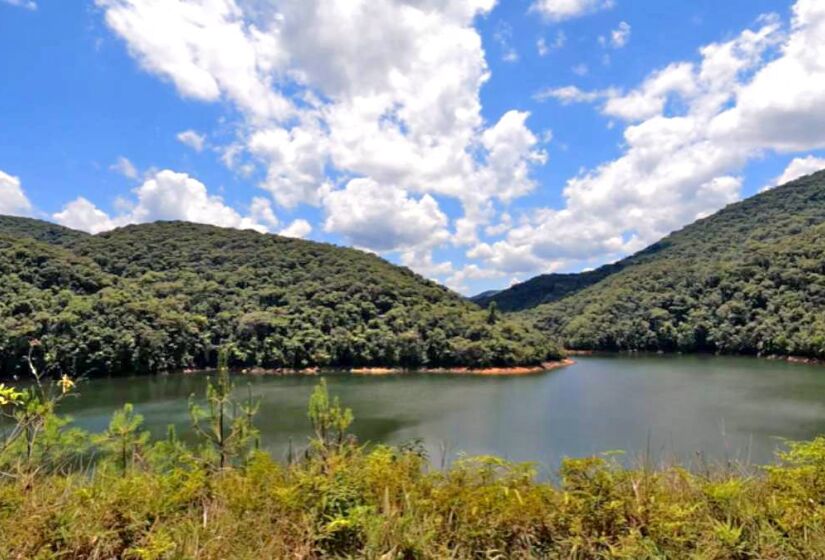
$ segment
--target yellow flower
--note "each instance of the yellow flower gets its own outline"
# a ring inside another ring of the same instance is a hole
[[[63,394],[65,394],[69,391],[75,386],[75,382],[70,379],[65,373],[61,378],[58,383],[61,388]]]

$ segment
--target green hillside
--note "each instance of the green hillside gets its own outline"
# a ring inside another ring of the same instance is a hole
[[[38,338],[64,369],[80,374],[164,371],[215,366],[217,346],[229,344],[234,367],[297,368],[316,366],[500,366],[535,364],[558,354],[538,332],[511,321],[492,317],[456,294],[407,270],[364,252],[290,238],[188,223],[172,222],[131,226],[92,236],[34,220],[3,217],[0,225],[0,374],[19,374],[29,339]]]
[[[825,172],[819,172],[730,206],[671,235],[641,253],[617,263],[621,270],[597,283],[560,300],[523,312],[538,327],[563,341],[566,346],[577,349],[695,351],[825,357]]]
[[[495,302],[498,308],[506,312],[519,311],[532,308],[542,304],[558,300],[569,294],[574,293],[598,282],[621,269],[621,264],[610,264],[591,271],[580,273],[554,273],[540,275],[501,291],[490,291],[479,294],[471,298],[473,302],[482,307],[487,308],[491,302]]]

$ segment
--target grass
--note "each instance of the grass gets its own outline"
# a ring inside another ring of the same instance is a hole
[[[310,398],[309,414],[314,430],[308,449],[282,463],[257,449],[253,397],[239,403],[231,401],[231,384],[220,378],[207,391],[208,406],[192,410],[202,436],[198,445],[184,445],[172,430],[166,439],[152,441],[142,428],[142,418],[128,406],[116,413],[108,430],[96,435],[85,434],[55,413],[52,403],[68,390],[19,393],[0,387],[7,417],[15,418],[18,437],[0,446],[0,559],[105,558],[150,559],[281,559],[362,558],[373,559],[530,559],[754,559],[825,558],[825,438],[790,444],[774,465],[748,470],[720,467],[695,472],[678,466],[628,468],[607,457],[564,460],[555,482],[538,480],[533,466],[490,457],[465,458],[444,469],[433,469],[419,445],[361,447],[347,432],[353,413],[329,395],[323,381]]]

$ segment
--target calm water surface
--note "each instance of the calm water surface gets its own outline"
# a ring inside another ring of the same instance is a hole
[[[562,457],[591,455],[611,450],[624,450],[629,461],[644,457],[688,462],[737,460],[768,463],[783,439],[806,439],[825,432],[825,367],[758,360],[753,358],[654,356],[646,357],[578,357],[575,366],[526,377],[477,377],[457,375],[413,374],[378,376],[327,375],[330,391],[356,412],[353,430],[361,441],[399,443],[421,438],[435,463],[463,452],[470,454],[494,454],[515,460],[537,462],[548,469],[554,469]],[[168,424],[175,424],[182,435],[189,430],[187,407],[189,394],[203,395],[203,375],[174,375],[92,380],[81,385],[81,397],[65,401],[65,409],[79,425],[92,430],[104,429],[113,410],[130,401],[154,434],[162,437]],[[291,439],[296,448],[305,444],[310,430],[305,411],[307,400],[317,377],[280,377],[236,378],[236,384],[245,394],[247,382],[262,402],[257,424],[262,432],[263,444],[277,456],[284,456]]]

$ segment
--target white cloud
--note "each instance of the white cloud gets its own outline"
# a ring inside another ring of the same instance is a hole
[[[318,188],[326,183],[325,172],[325,160],[327,156],[328,144],[320,128],[312,123],[301,126],[296,126],[290,129],[274,127],[256,131],[248,139],[249,151],[260,160],[266,162],[268,171],[266,180],[261,186],[271,193],[278,203],[286,207],[293,207],[302,202],[319,205],[323,189]]]
[[[632,121],[624,132],[625,150],[620,157],[570,179],[564,188],[565,206],[560,209],[538,209],[530,213],[500,241],[476,244],[467,254],[497,269],[514,272],[546,271],[565,263],[612,259],[640,249],[670,232],[739,198],[742,182],[738,172],[750,158],[760,153],[745,143],[713,135],[713,123],[733,105],[736,109],[739,92],[749,87],[747,81],[754,72],[756,81],[763,70],[778,61],[762,62],[783,35],[776,21],[770,17],[755,31],[746,31],[731,41],[706,46],[701,51],[702,58],[699,64],[673,64],[652,74],[640,87],[625,94],[615,91],[587,93],[572,87],[545,91],[544,96],[570,102],[606,101],[601,110],[605,115]],[[669,106],[669,99],[679,96],[682,105]],[[824,80],[820,86],[825,97]]]
[[[561,21],[578,17],[598,11],[612,8],[616,3],[612,0],[537,0],[531,5],[531,10],[537,12],[550,21]]]
[[[0,170],[0,215],[9,215],[26,216],[30,214],[32,209],[32,205],[23,191],[19,178],[6,173]]]
[[[513,63],[519,61],[519,56],[512,44],[512,26],[501,21],[493,35],[493,39],[497,42],[501,50],[501,59],[505,62]]]
[[[120,174],[129,179],[136,179],[138,176],[138,171],[132,162],[127,158],[123,156],[119,156],[115,162],[109,168],[110,170]]]
[[[38,6],[34,0],[0,0],[0,2],[16,7],[18,7],[33,11],[37,9]]]
[[[452,263],[448,262],[434,262],[431,250],[427,250],[407,251],[403,252],[400,257],[401,263],[417,273],[429,278],[436,279],[450,274],[454,271]]]
[[[468,293],[468,289],[467,280],[487,280],[501,278],[506,274],[497,270],[486,268],[482,268],[475,264],[469,264],[452,273],[446,281],[447,286],[458,292],[464,293]]]
[[[285,228],[278,232],[282,236],[298,238],[306,238],[312,231],[312,226],[305,219],[296,219]]]
[[[619,23],[617,28],[611,31],[610,38],[610,43],[613,48],[619,49],[625,47],[629,40],[631,33],[631,27],[627,22],[623,21]]]
[[[500,123],[486,124],[481,114],[480,89],[489,76],[480,35],[473,25],[476,16],[490,12],[496,0],[376,0],[372,2],[341,0],[281,0],[275,3],[240,3],[233,0],[175,0],[168,10],[162,0],[95,0],[104,9],[109,26],[126,41],[133,55],[147,70],[172,81],[182,94],[209,101],[228,100],[239,108],[244,118],[237,140],[224,150],[226,164],[240,173],[250,175],[252,163],[266,168],[266,177],[260,184],[280,206],[293,207],[303,204],[325,205],[329,193],[347,191],[341,187],[354,177],[368,178],[391,198],[400,190],[419,203],[428,194],[457,198],[464,208],[467,233],[491,217],[487,209],[492,199],[506,199],[535,187],[528,176],[530,168],[545,161],[534,148],[525,146],[508,174],[492,167],[503,152],[493,155],[481,136]],[[530,132],[522,118],[519,127]]]
[[[115,221],[111,220],[109,216],[84,197],[78,197],[78,198],[66,204],[60,212],[55,213],[52,217],[57,223],[70,228],[89,232],[94,234],[102,231],[106,231],[125,224],[119,224]]]
[[[71,202],[52,217],[61,224],[95,233],[132,223],[142,223],[163,220],[178,220],[244,229],[254,229],[260,231],[268,231],[268,227],[277,223],[268,201],[261,198],[253,199],[250,216],[242,216],[234,209],[226,205],[220,197],[209,194],[204,184],[184,173],[164,170],[158,172],[133,191],[136,199],[128,205],[120,204],[125,211],[113,218],[82,197]]]
[[[640,87],[626,94],[621,95],[614,91],[609,95],[602,111],[607,115],[630,121],[638,121],[650,118],[662,113],[670,96],[674,94],[678,94],[686,98],[696,94],[698,87],[694,65],[687,63],[675,63],[650,75]]]
[[[283,61],[286,55],[274,39],[243,20],[243,13],[234,0],[96,0],[96,4],[104,9],[107,24],[127,40],[131,52],[146,69],[172,81],[183,96],[212,102],[226,95],[257,118],[287,116],[292,110],[292,104],[271,87],[270,71],[274,65]]]
[[[622,255],[739,197],[741,167],[764,150],[811,151],[825,146],[825,4],[817,0],[797,0],[792,28],[785,34],[777,18],[769,16],[731,40],[703,47],[697,62],[675,62],[651,74],[634,89],[585,91],[573,86],[549,88],[534,97],[568,103],[592,103],[616,125],[625,124],[621,156],[571,178],[564,189],[565,204],[559,209],[539,209],[513,221],[509,233],[502,229],[504,205],[536,188],[530,170],[548,160],[527,124],[527,112],[505,111],[497,123],[484,123],[478,92],[490,75],[474,19],[491,11],[495,0],[279,0],[270,3],[227,0],[96,0],[105,12],[108,25],[126,41],[131,53],[147,70],[171,81],[182,95],[204,100],[232,102],[240,113],[239,136],[223,150],[229,167],[249,176],[255,164],[267,170],[262,186],[281,206],[318,205],[325,211],[325,227],[363,246],[398,252],[417,269],[447,275],[445,264],[433,262],[431,249],[439,243],[469,244],[471,256],[494,270],[516,272],[566,266],[579,254],[598,260]],[[555,22],[613,6],[605,0],[536,0],[531,8]],[[450,232],[435,197],[452,197],[464,207]],[[631,26],[619,26],[603,42],[618,48],[627,43]],[[564,44],[563,33],[553,43],[537,42],[540,55]],[[375,210],[387,199],[404,209],[401,214]],[[503,239],[478,240],[478,231]],[[264,214],[253,220],[264,225]]]
[[[575,86],[565,86],[552,88],[548,88],[541,90],[534,95],[534,99],[538,101],[543,101],[549,99],[555,99],[565,105],[576,103],[591,103],[602,99],[611,95],[611,92],[606,90],[590,91],[585,91]]]
[[[799,178],[825,169],[825,158],[819,158],[809,154],[808,156],[795,158],[790,162],[781,175],[777,177],[768,185],[761,190],[764,190],[787,183]]]
[[[548,43],[544,37],[540,37],[536,43],[538,54],[541,56],[546,56],[553,51],[562,49],[566,43],[567,37],[563,30],[558,30],[555,35],[552,41]]]
[[[278,225],[279,221],[273,210],[270,202],[268,199],[261,197],[254,197],[250,206],[250,218],[254,221],[265,225],[269,227],[274,227]]]
[[[819,0],[798,0],[794,6],[791,34],[782,47],[781,55],[768,63],[755,74],[752,80],[739,89],[735,106],[721,114],[713,121],[711,133],[721,141],[743,143],[756,150],[768,148],[780,151],[806,151],[825,147],[825,4]]]
[[[196,131],[190,129],[178,133],[176,137],[180,142],[200,153],[204,148],[206,139],[205,135],[197,133]]]
[[[341,234],[354,245],[378,251],[387,251],[437,245],[448,239],[447,218],[433,198],[427,194],[417,200],[402,189],[380,185],[371,179],[360,178],[351,180],[344,189],[331,192],[324,199],[326,218],[324,225],[325,231]]]

